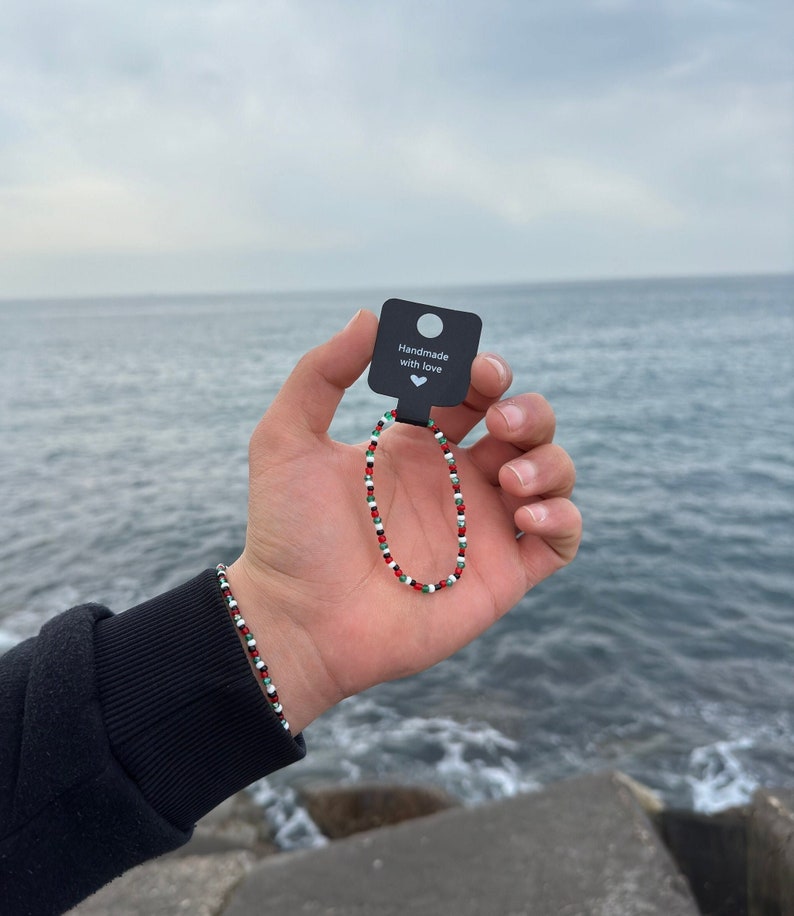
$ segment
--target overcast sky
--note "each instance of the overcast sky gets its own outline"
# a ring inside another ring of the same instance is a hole
[[[420,0],[277,0],[5,0],[0,13],[0,296],[321,288],[778,271],[794,270],[794,33],[791,0],[524,0]]]

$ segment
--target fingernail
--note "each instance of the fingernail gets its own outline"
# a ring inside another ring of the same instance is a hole
[[[527,459],[520,459],[513,462],[507,466],[517,477],[520,484],[525,487],[529,486],[537,477],[538,472],[535,463]]]
[[[548,516],[548,509],[544,503],[540,502],[531,505],[527,507],[527,511],[534,523],[540,523],[546,520]]]
[[[496,369],[499,376],[500,383],[505,383],[507,379],[507,369],[504,363],[497,357],[490,355],[483,355],[483,358]]]
[[[359,309],[350,320],[346,325],[343,331],[347,331],[357,320],[361,314],[363,310]]]
[[[515,431],[520,428],[523,423],[525,418],[524,411],[518,406],[512,403],[508,403],[495,407],[503,417],[510,432]]]

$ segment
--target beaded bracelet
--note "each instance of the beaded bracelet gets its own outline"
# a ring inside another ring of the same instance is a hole
[[[426,426],[432,431],[444,454],[447,464],[452,487],[457,516],[458,556],[455,569],[447,578],[433,584],[424,584],[405,573],[393,558],[386,537],[381,516],[374,495],[374,459],[380,436],[385,424],[397,418],[397,409],[392,409],[383,415],[372,432],[366,455],[365,481],[368,507],[376,530],[377,538],[383,558],[399,581],[424,594],[431,594],[454,585],[460,579],[466,564],[466,547],[467,549],[465,507],[454,457],[447,443],[447,439],[431,417]]]
[[[219,563],[216,567],[216,573],[221,591],[233,621],[245,641],[246,648],[257,671],[271,707],[285,730],[289,730],[289,724],[284,715],[282,706],[275,686],[270,678],[267,666],[260,656],[255,639],[239,611],[238,605],[231,592],[229,583],[226,577],[227,567]]]

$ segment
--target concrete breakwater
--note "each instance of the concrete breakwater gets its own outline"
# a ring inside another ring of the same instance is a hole
[[[794,790],[760,790],[749,805],[710,816],[665,808],[649,789],[614,771],[564,780],[537,792],[465,809],[452,798],[432,788],[378,785],[305,789],[303,802],[330,843],[319,849],[277,854],[259,808],[244,793],[229,800],[198,825],[193,840],[180,851],[134,869],[70,912],[75,916],[168,916],[188,912],[202,916],[241,916],[255,910],[278,916],[307,913],[340,916],[403,916],[407,913],[431,916],[589,914],[596,916],[693,916],[794,915]]]

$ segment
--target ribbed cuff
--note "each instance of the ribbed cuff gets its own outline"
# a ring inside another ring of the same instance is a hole
[[[260,778],[305,756],[303,737],[294,738],[286,732],[269,705],[251,669],[244,649],[223,601],[214,571],[209,569],[191,581],[152,600],[96,624],[95,652],[98,684],[109,738],[115,756],[140,788],[150,805],[172,824],[184,830],[226,798]],[[257,634],[261,645],[267,645],[267,634]]]

